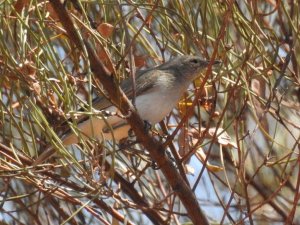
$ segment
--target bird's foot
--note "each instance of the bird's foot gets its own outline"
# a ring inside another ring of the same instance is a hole
[[[151,168],[154,170],[159,170],[160,169],[156,162],[153,160],[151,162]]]
[[[172,163],[175,167],[177,167],[175,159],[173,157],[169,151],[165,151],[166,156]],[[154,160],[151,160],[151,166],[153,170],[159,170],[160,168]]]
[[[147,120],[144,120],[144,131],[147,133],[151,130],[152,126]],[[130,128],[128,132],[128,138],[131,138],[135,136],[134,131]]]
[[[133,145],[137,143],[136,141],[131,140],[127,138],[124,138],[120,140],[119,143],[119,148],[121,149],[125,149],[129,148]]]

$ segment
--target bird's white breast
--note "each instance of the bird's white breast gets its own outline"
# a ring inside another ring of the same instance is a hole
[[[147,93],[143,95],[138,96],[136,99],[136,106],[139,114],[143,120],[146,120],[152,124],[155,124],[161,121],[165,116],[169,114],[176,105],[180,98],[182,94],[179,90],[173,89],[175,90],[165,89],[160,89],[160,91],[156,90],[160,87],[157,87],[149,93]]]

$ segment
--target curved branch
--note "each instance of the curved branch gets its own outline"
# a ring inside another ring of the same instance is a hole
[[[144,126],[144,122],[140,117],[135,109],[122,90],[114,82],[111,75],[96,55],[94,50],[88,42],[84,40],[84,46],[78,34],[68,13],[60,0],[50,0],[50,1],[66,31],[69,38],[75,45],[79,49],[83,51],[87,51],[91,67],[91,70],[96,78],[100,81],[107,92],[114,105],[119,108],[119,109],[123,115],[128,115],[127,120],[140,142],[149,152],[151,157],[157,164],[166,178],[168,182],[185,207],[190,218],[194,224],[205,225],[209,224],[208,220],[200,207],[196,198],[190,187],[186,183],[180,175],[170,159],[165,154],[165,148],[161,143],[150,136],[150,134],[145,132]]]

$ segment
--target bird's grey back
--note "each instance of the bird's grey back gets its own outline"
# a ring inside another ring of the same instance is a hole
[[[150,69],[149,69],[137,71],[136,76],[136,83],[135,81],[136,87],[136,94],[137,96],[145,92],[153,87],[155,83],[154,81],[159,77],[159,73],[156,73],[157,70],[153,70],[153,68],[152,68]],[[106,97],[102,96],[99,96],[93,100],[93,107],[99,110],[102,110],[111,106],[112,104]],[[133,92],[132,79],[130,78],[121,82],[120,86],[123,91],[127,96],[129,99],[133,98]],[[151,80],[149,79],[151,76]]]

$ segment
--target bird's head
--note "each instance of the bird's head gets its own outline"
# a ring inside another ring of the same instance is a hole
[[[161,64],[160,70],[165,70],[171,72],[176,77],[175,79],[182,81],[186,81],[190,82],[197,78],[202,70],[204,70],[210,63],[210,61],[204,60],[197,56],[191,56],[185,55],[187,56],[181,56],[177,57],[162,65]],[[212,63],[212,65],[216,65],[222,62],[217,60]]]

